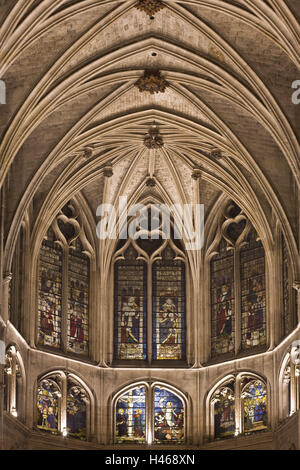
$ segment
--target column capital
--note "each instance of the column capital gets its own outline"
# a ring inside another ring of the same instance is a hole
[[[108,178],[112,177],[113,176],[113,172],[112,165],[109,163],[104,167],[103,172],[104,176]]]
[[[5,284],[9,283],[12,279],[13,276],[11,272],[7,272],[5,273],[4,274],[3,280],[4,284]]]
[[[201,178],[202,172],[201,168],[199,167],[195,167],[192,172],[192,173],[191,177],[195,180],[197,180]]]

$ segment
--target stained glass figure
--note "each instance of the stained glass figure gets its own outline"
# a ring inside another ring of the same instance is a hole
[[[235,432],[235,409],[234,386],[234,382],[230,382],[232,383],[227,384],[216,391],[212,399],[214,403],[214,423],[215,439],[232,437]]]
[[[166,389],[158,386],[154,390],[154,442],[157,443],[167,444],[171,443],[178,444],[184,442],[184,406],[182,401],[178,396]]]
[[[68,344],[67,351],[83,355],[88,355],[88,323],[89,301],[89,259],[82,251],[82,247],[78,238],[76,241],[76,249],[71,251],[70,249],[68,264]]]
[[[38,304],[39,326],[38,343],[45,346],[49,346],[55,348],[60,348],[61,344],[61,316],[62,294],[62,251],[60,247],[55,244],[53,231],[50,229],[47,235],[47,240],[43,240],[40,252],[39,275],[39,293]]]
[[[182,261],[174,259],[176,255],[170,247],[167,247],[162,254],[162,259],[154,262],[153,271],[153,359],[183,360],[185,357],[185,266]]]
[[[133,359],[146,360],[146,329],[147,307],[147,269],[146,265],[142,260],[138,260],[136,251],[130,246],[125,253],[125,260],[118,261],[115,265],[115,359]]]
[[[58,386],[54,381],[50,380],[42,380],[38,388],[37,401],[38,416],[37,425],[38,428],[44,431],[49,431],[55,433],[58,431],[58,417],[59,401],[60,392]]]
[[[248,379],[248,383],[244,387],[241,396],[243,400],[244,418],[244,432],[248,432],[259,431],[267,428],[267,395],[266,388],[264,383],[258,380]]]
[[[80,387],[73,384],[69,384],[68,390],[67,401],[67,422],[68,436],[76,438],[83,440],[87,439],[86,438],[86,420],[87,416],[86,395],[85,391]]]
[[[134,443],[144,443],[146,438],[146,417],[145,394],[145,386],[139,386],[127,392],[118,399],[116,405],[116,415],[115,419],[116,433],[116,442],[119,443],[129,442]]]
[[[242,323],[242,349],[247,349],[264,345],[266,344],[266,303],[265,280],[265,260],[264,249],[261,241],[257,240],[258,236],[253,228],[248,235],[248,242],[241,250],[241,289]]]
[[[222,239],[219,246],[219,253],[215,255],[211,262],[211,297],[212,319],[212,355],[226,354],[234,350],[234,335],[235,327],[234,304],[234,259],[233,250],[228,250],[226,242]]]

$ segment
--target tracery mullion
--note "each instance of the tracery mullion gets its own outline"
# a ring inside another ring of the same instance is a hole
[[[243,407],[241,396],[241,385],[242,377],[239,376],[236,378],[235,385],[235,432],[242,433],[243,433],[243,414],[242,405]]]

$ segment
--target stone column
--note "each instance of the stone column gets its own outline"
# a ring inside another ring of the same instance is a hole
[[[10,283],[12,279],[12,273],[6,273],[4,276],[3,280],[2,301],[2,318],[5,324],[6,324],[9,319],[9,291]]]
[[[95,360],[99,361],[99,365],[105,367],[113,361],[113,352],[112,345],[114,328],[113,327],[114,317],[113,304],[110,300],[114,297],[110,295],[110,291],[113,287],[113,275],[111,271],[111,267],[107,266],[106,259],[107,243],[108,245],[109,240],[99,240],[98,247],[99,259],[97,267],[96,278],[99,274],[99,278],[98,280],[100,287],[97,291],[97,302],[95,303],[98,307],[100,311],[99,320],[96,320],[96,326],[95,331],[99,331],[102,333],[98,337],[92,336],[95,343],[94,353],[95,355]],[[103,170],[104,182],[103,196],[101,204],[105,204],[108,203],[113,171],[111,163],[107,162]],[[97,314],[94,319],[98,318]]]
[[[188,360],[192,365],[193,361],[196,367],[201,367],[201,362],[206,362],[210,355],[210,326],[205,322],[200,322],[200,319],[204,319],[204,290],[203,286],[204,282],[202,249],[198,249],[193,252],[194,258],[194,272],[192,276],[190,294],[193,300],[190,304],[190,327],[186,334],[192,339],[189,342],[189,355]],[[201,203],[201,181],[202,171],[200,167],[195,167],[192,172],[193,203],[195,206]]]

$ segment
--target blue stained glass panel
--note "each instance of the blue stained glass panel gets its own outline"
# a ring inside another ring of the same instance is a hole
[[[44,431],[49,431],[55,433],[58,431],[58,397],[59,393],[58,388],[52,381],[44,380],[40,383],[38,388],[37,405],[38,412],[38,416],[37,427]]]
[[[211,336],[212,346],[212,356],[229,353],[234,351],[234,334],[235,330],[234,299],[234,259],[233,250],[227,250],[226,240],[222,239],[219,246],[219,253],[211,260],[211,304],[212,326]]]
[[[164,360],[185,360],[185,263],[179,260],[174,260],[175,255],[172,251],[167,249],[164,253],[162,259],[155,261],[152,272],[153,278],[153,301],[152,305],[153,311],[153,359]]]
[[[86,404],[84,399],[85,395],[79,387],[75,385],[69,388],[67,399],[67,426],[68,432],[70,437],[78,438],[83,440],[86,439]]]
[[[267,428],[267,394],[265,385],[261,381],[255,380],[251,380],[244,388],[242,394],[243,399],[244,417],[244,432],[250,432],[259,431]]]
[[[137,260],[137,253],[133,248],[129,248],[125,255],[125,260],[118,261],[115,265],[115,297],[114,302],[115,308],[114,355],[115,359],[140,360],[145,360],[147,355],[146,342],[147,301],[147,265],[141,260]]]
[[[154,442],[157,443],[167,444],[171,443],[178,444],[184,442],[184,419],[185,421],[184,406],[182,400],[176,395],[168,390],[157,386],[154,390]]]
[[[263,246],[260,240],[257,240],[257,233],[253,228],[248,237],[248,241],[247,245],[243,246],[241,250],[241,272],[242,326],[242,349],[247,349],[264,345],[266,344],[266,303],[265,280],[265,255]]]
[[[139,386],[127,392],[118,399],[116,404],[115,431],[115,436],[116,443],[144,443],[146,438],[146,417],[145,394],[145,386]]]

